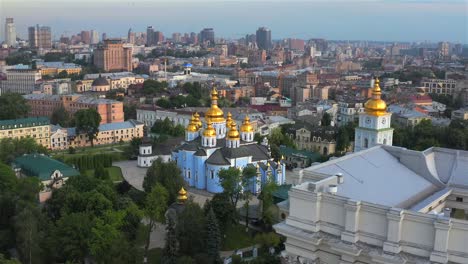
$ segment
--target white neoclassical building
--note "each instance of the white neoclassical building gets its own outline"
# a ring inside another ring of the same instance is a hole
[[[274,226],[275,230],[286,237],[286,249],[283,253],[289,263],[325,263],[329,264],[372,263],[468,263],[468,219],[468,189],[468,151],[439,148],[431,148],[421,152],[393,146],[380,145],[304,169],[302,173],[302,182],[289,190],[289,199],[280,205],[287,217],[285,221]]]

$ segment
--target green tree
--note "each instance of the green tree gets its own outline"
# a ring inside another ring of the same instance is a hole
[[[177,240],[179,243],[179,251],[181,255],[193,256],[200,252],[206,252],[206,247],[204,231],[205,223],[205,216],[203,211],[198,204],[191,201],[186,201],[184,210],[178,214],[176,228]]]
[[[350,139],[346,128],[342,127],[341,126],[338,130],[337,137],[336,150],[339,151],[345,151],[350,145]]]
[[[9,54],[6,60],[7,65],[12,65],[21,64],[30,65],[32,62],[32,57],[30,52],[22,52],[18,51],[20,52],[16,52]]]
[[[132,138],[129,145],[125,148],[125,156],[129,159],[134,159],[138,156],[139,152],[139,147],[142,143],[142,139],[140,138],[138,138],[134,137],[136,138]]]
[[[8,164],[12,162],[15,158],[24,154],[28,154],[37,153],[47,154],[48,150],[44,146],[38,145],[34,138],[27,137],[25,138],[8,138],[0,139],[0,161]]]
[[[229,225],[234,224],[237,218],[237,212],[236,208],[232,205],[230,197],[225,193],[219,193],[215,194],[211,200],[206,202],[204,208],[205,214],[208,214],[209,210],[212,208],[215,214],[223,234]]]
[[[241,194],[245,185],[243,183],[243,177],[241,177],[241,171],[234,167],[230,167],[227,169],[221,169],[218,174],[219,179],[221,187],[223,188],[223,192],[229,197],[234,208],[236,208],[239,200],[241,198]]]
[[[94,176],[99,179],[104,180],[109,180],[110,178],[109,172],[101,165],[103,164],[99,164],[96,168],[94,172]]]
[[[99,131],[99,125],[101,121],[101,117],[97,110],[93,108],[83,109],[76,112],[74,118],[75,118],[76,128],[79,133],[85,133],[91,142],[91,146],[94,146],[94,140],[97,136]]]
[[[270,232],[266,233],[259,233],[256,235],[254,239],[255,243],[260,245],[262,249],[266,251],[269,247],[274,247],[278,246],[281,242],[279,235],[273,232]]]
[[[275,216],[274,215],[274,211],[272,210],[274,205],[273,197],[273,193],[277,190],[278,186],[274,181],[268,181],[267,183],[263,185],[259,198],[261,200],[262,204],[262,219],[263,221],[266,225],[268,229],[271,229]]]
[[[149,221],[148,226],[148,232],[145,247],[145,258],[148,254],[148,250],[150,242],[150,236],[155,227],[157,222],[164,222],[164,215],[167,208],[168,200],[168,193],[164,186],[158,183],[156,183],[148,194],[146,198],[144,213],[148,220]]]
[[[61,106],[53,110],[50,122],[53,124],[62,126],[63,127],[68,127],[72,126],[73,122],[70,113],[62,106]]]
[[[182,178],[180,170],[175,162],[164,162],[160,159],[157,159],[148,170],[143,182],[143,187],[145,192],[149,193],[155,184],[159,183],[166,189],[169,194],[168,205],[176,201],[177,194],[181,187],[184,186],[184,179]]]
[[[66,70],[62,70],[62,71],[58,73],[56,77],[60,79],[63,78],[67,78],[69,77],[67,72]]]
[[[131,119],[135,119],[137,118],[136,114],[136,110],[137,106],[136,104],[124,104],[124,109],[123,107],[124,113],[124,119],[127,120]]]
[[[210,208],[210,209],[207,216],[206,223],[206,229],[205,233],[206,239],[205,238],[206,244],[206,250],[208,255],[212,260],[216,262],[220,259],[219,252],[221,248],[221,236],[216,216],[212,208]]]
[[[331,122],[331,118],[330,114],[329,114],[326,112],[325,112],[322,117],[321,122],[321,126],[330,126]]]
[[[176,264],[177,262],[178,250],[178,243],[176,235],[175,224],[172,218],[169,218],[168,221],[166,229],[166,243],[163,251],[162,260],[161,262],[164,264]]]
[[[19,252],[23,264],[24,263],[38,263],[43,257],[43,250],[40,245],[42,245],[41,241],[46,238],[41,234],[41,230],[38,218],[40,214],[39,209],[30,205],[23,208],[15,218],[16,246]]]
[[[103,217],[95,218],[93,226],[91,229],[90,237],[88,241],[88,245],[91,256],[99,263],[110,263],[117,259],[119,254],[118,247],[115,246],[122,242],[122,234],[120,231],[120,229],[123,224],[124,212],[122,211],[115,211],[109,210],[104,212]]]
[[[15,93],[6,92],[0,96],[0,120],[17,119],[26,117],[30,110],[30,107],[27,103],[26,99],[24,99],[22,95]]]

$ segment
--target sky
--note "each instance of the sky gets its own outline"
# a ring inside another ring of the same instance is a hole
[[[149,24],[169,37],[174,32],[197,32],[206,27],[214,28],[216,37],[231,38],[238,38],[254,33],[259,26],[268,26],[271,30],[273,39],[290,38],[322,38],[334,40],[365,40],[388,41],[430,42],[447,41],[468,44],[468,0],[292,0],[134,0],[0,0],[0,39],[4,39],[4,23],[6,17],[14,17],[18,36],[25,38],[28,26],[39,24],[50,26],[56,40],[63,34],[70,36],[82,30],[96,30],[100,33],[106,32],[108,37],[125,37],[129,28],[136,32],[144,32]]]

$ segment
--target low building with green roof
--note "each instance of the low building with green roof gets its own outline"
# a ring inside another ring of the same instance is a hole
[[[46,200],[50,197],[52,189],[60,188],[69,177],[79,176],[80,172],[66,164],[42,154],[28,154],[16,158],[13,163],[13,167],[17,173],[18,176],[27,177],[36,177],[43,183],[43,189],[40,194],[39,200],[42,202]]]
[[[287,165],[288,168],[298,168],[296,167],[304,168],[310,166],[310,164],[319,160],[321,156],[319,153],[305,150],[299,150],[292,148],[284,146],[280,146],[280,153],[285,157],[285,161]]]

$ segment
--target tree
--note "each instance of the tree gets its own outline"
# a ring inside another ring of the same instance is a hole
[[[75,113],[75,118],[76,128],[79,133],[85,133],[91,142],[91,146],[94,146],[94,140],[97,136],[99,131],[99,126],[101,121],[101,117],[97,110],[93,108],[85,109],[80,110]]]
[[[169,218],[168,221],[166,229],[167,233],[166,234],[166,243],[163,251],[162,260],[161,262],[164,264],[176,264],[177,262],[178,250],[178,243],[176,235],[175,224],[172,218]]]
[[[139,152],[139,147],[141,144],[143,139],[134,137],[130,142],[130,144],[126,147],[125,152],[125,156],[129,159],[134,159],[138,156]]]
[[[273,193],[277,190],[278,186],[274,181],[269,180],[263,187],[260,195],[259,198],[262,202],[262,219],[265,224],[266,224],[268,229],[271,229],[271,227],[273,223],[274,217],[274,213],[272,210],[272,206],[274,205],[273,198]]]
[[[122,236],[120,229],[123,224],[124,212],[122,211],[115,211],[109,210],[104,212],[102,217],[95,218],[88,242],[89,251],[92,257],[95,258],[98,263],[110,263],[117,259],[120,252],[119,248],[115,246],[121,244]]]
[[[25,207],[15,218],[16,245],[21,257],[22,263],[27,263],[40,262],[42,254],[43,249],[40,247],[42,239],[44,239],[43,234],[41,234],[38,217],[40,213],[37,208],[30,205]]]
[[[275,247],[279,245],[281,241],[279,235],[273,232],[270,232],[266,233],[259,233],[255,236],[254,240],[256,244],[258,244],[265,250],[269,248],[270,247]]]
[[[330,114],[329,114],[326,112],[325,112],[322,117],[321,122],[321,126],[330,126],[331,124],[331,118]]]
[[[177,166],[175,162],[164,162],[160,159],[157,159],[148,170],[143,182],[143,187],[145,192],[149,193],[154,186],[159,183],[166,189],[169,195],[168,200],[168,205],[176,201],[177,194],[180,189],[184,184],[184,179],[182,178],[180,170]]]
[[[205,229],[205,216],[203,211],[198,204],[191,201],[186,201],[184,210],[178,214],[176,228],[177,240],[179,243],[179,251],[181,255],[185,255],[192,256],[200,252],[206,252],[206,247],[204,231]]]
[[[205,233],[206,239],[206,248],[208,256],[214,261],[218,261],[220,257],[219,252],[221,248],[221,236],[218,224],[218,222],[214,213],[213,208],[210,208],[210,209],[207,216],[206,225],[206,229]]]
[[[249,220],[249,204],[252,197],[252,193],[249,189],[243,191],[243,200],[245,201],[244,205],[245,213],[246,211],[245,220],[246,229],[248,228]],[[257,172],[256,168],[252,166],[246,166],[243,170],[242,174],[244,181],[248,182],[252,182],[252,179],[256,176]],[[256,181],[252,183],[256,184]]]
[[[56,77],[60,79],[63,78],[67,78],[68,76],[68,74],[66,70],[62,70],[62,71],[58,73]]]
[[[99,164],[96,168],[94,174],[95,177],[102,180],[109,180],[110,178],[109,172],[101,165],[103,164]]]
[[[131,119],[135,119],[137,118],[136,114],[136,110],[137,106],[136,104],[124,104],[123,111],[124,109],[124,119],[126,120]]]
[[[241,194],[245,185],[243,183],[240,170],[234,167],[230,167],[227,169],[221,169],[218,174],[219,179],[221,187],[223,188],[223,192],[229,197],[234,208],[236,208],[238,200],[241,198]]]
[[[8,138],[0,139],[0,161],[8,164],[12,162],[15,158],[24,154],[38,153],[47,154],[48,150],[42,145],[38,145],[34,138],[28,137],[24,138]]]
[[[62,126],[63,127],[71,127],[73,122],[70,114],[63,106],[61,106],[53,110],[50,122],[53,124]]]
[[[17,119],[26,117],[30,110],[30,106],[27,104],[27,100],[23,98],[21,94],[6,92],[0,96],[0,120]]]
[[[6,60],[7,65],[12,65],[21,64],[30,65],[31,63],[31,53],[29,52],[16,52],[9,54]]]
[[[205,215],[207,215],[211,207],[215,214],[219,224],[219,226],[224,233],[228,226],[235,222],[237,218],[237,212],[236,208],[232,204],[230,198],[224,193],[215,194],[211,200],[206,202],[204,207]]]
[[[350,141],[348,133],[346,128],[342,127],[340,127],[337,134],[337,142],[336,147],[337,151],[345,151],[350,145]]]
[[[150,240],[150,236],[152,231],[155,227],[157,222],[164,222],[164,215],[167,208],[168,197],[168,193],[164,186],[158,183],[155,184],[149,193],[146,198],[144,213],[148,220],[149,221],[147,238],[145,246],[145,257],[147,257]]]

